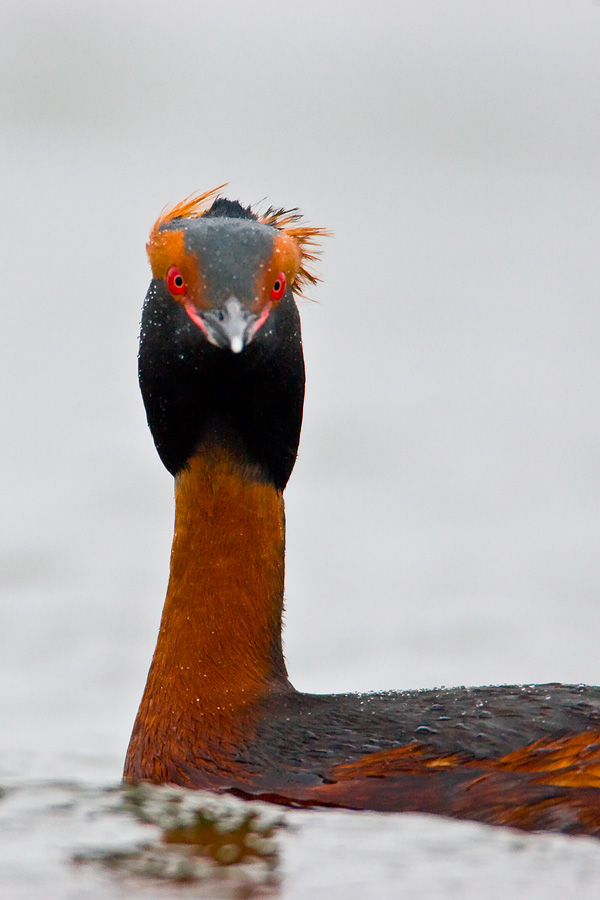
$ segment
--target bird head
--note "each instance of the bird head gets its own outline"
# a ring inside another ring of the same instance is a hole
[[[270,208],[260,215],[237,202],[218,197],[219,188],[189,198],[162,213],[152,228],[147,247],[153,278],[143,310],[140,344],[140,382],[150,426],[160,456],[169,470],[175,475],[206,440],[234,444],[282,490],[292,469],[298,445],[304,390],[304,372],[299,317],[293,296],[317,280],[310,267],[316,256],[319,237],[326,234],[324,229],[303,225],[297,211]]]
[[[216,347],[238,354],[249,344],[288,291],[301,290],[303,283],[316,281],[306,264],[315,257],[310,248],[324,230],[298,225],[298,212],[269,209],[260,219],[249,207],[245,208],[238,202],[217,198],[208,209],[208,203],[220,189],[189,198],[160,215],[151,232],[147,248],[153,276],[163,293],[182,306],[190,320],[199,328],[207,341]]]

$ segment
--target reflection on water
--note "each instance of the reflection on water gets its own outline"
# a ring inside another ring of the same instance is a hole
[[[9,789],[2,800],[0,819],[7,838],[2,854],[4,879],[9,880],[15,891],[10,897],[30,897],[39,888],[45,898],[72,896],[105,897],[118,887],[121,896],[143,896],[155,889],[155,883],[193,886],[193,896],[254,896],[279,884],[277,831],[283,824],[283,816],[272,806],[167,787],[144,786],[130,789],[108,789],[85,787],[74,783],[44,782]]]
[[[29,900],[36,895],[48,900],[114,900],[186,897],[231,900],[241,897],[271,897],[280,900],[358,900],[375,894],[390,900],[400,895],[439,898],[458,896],[463,900],[516,896],[543,900],[573,896],[593,900],[600,877],[600,847],[597,840],[517,833],[509,829],[449,821],[425,815],[286,810],[283,814],[275,807],[178,789],[149,787],[134,792],[65,782],[31,782],[8,789],[0,804],[0,897],[4,900]]]

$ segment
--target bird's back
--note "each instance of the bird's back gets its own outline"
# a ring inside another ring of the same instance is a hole
[[[600,834],[600,688],[577,685],[548,684],[533,686],[503,686],[371,694],[313,695],[281,689],[262,701],[250,713],[245,725],[249,738],[237,752],[240,779],[226,786],[247,795],[259,795],[282,803],[389,811],[421,811],[529,829]]]

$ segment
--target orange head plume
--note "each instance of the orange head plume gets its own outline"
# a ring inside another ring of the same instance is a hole
[[[302,217],[297,208],[288,209],[269,207],[263,214],[254,214],[258,222],[276,229],[292,239],[298,246],[300,263],[293,287],[294,292],[301,295],[306,285],[314,285],[320,280],[311,267],[317,261],[320,254],[319,244],[321,238],[330,236],[331,232],[324,228],[302,224]],[[171,207],[165,207],[154,224],[149,239],[148,249],[157,245],[159,232],[163,226],[178,218],[198,218],[204,215],[226,185],[226,183],[208,191],[195,193]]]

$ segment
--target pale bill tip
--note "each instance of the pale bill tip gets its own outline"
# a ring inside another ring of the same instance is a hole
[[[241,336],[237,335],[231,338],[230,346],[232,352],[236,354],[241,352],[243,348],[243,340]]]

